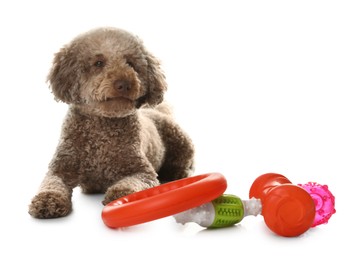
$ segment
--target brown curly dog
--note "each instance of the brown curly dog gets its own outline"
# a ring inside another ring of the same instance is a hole
[[[173,120],[167,106],[163,102],[163,95],[167,88],[167,84],[159,62],[144,46],[140,39],[127,31],[115,28],[98,28],[80,35],[56,53],[48,78],[52,92],[57,100],[69,104],[69,109],[63,125],[59,144],[38,192],[29,205],[29,215],[38,218],[52,218],[66,216],[72,209],[72,190],[78,185],[84,193],[105,193],[104,205],[122,196],[167,182],[190,176],[193,172],[194,150],[192,141]]]

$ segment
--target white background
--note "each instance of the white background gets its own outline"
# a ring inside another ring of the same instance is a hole
[[[363,98],[363,6],[361,1],[212,1],[121,1],[34,1],[15,1],[1,1],[0,8],[0,67],[1,83],[0,117],[1,184],[0,259],[18,259],[22,256],[32,259],[224,259],[242,259],[248,257],[282,259],[361,258],[362,210],[361,176],[363,171]],[[27,212],[29,203],[44,176],[58,140],[61,123],[67,108],[64,104],[55,102],[45,81],[54,53],[77,34],[98,26],[112,26],[124,28],[140,36],[149,50],[161,59],[169,84],[167,99],[174,107],[176,119],[192,138],[196,147],[196,173],[221,172],[228,180],[227,192],[247,199],[250,185],[259,175],[268,172],[284,173],[295,184],[311,181],[327,184],[336,197],[336,213],[327,224],[310,230],[298,238],[284,238],[276,236],[267,229],[262,217],[247,217],[238,225],[231,228],[216,230],[204,230],[192,224],[181,226],[170,217],[121,230],[110,230],[101,221],[102,195],[84,195],[76,188],[73,198],[74,209],[69,217],[51,220],[37,220],[30,217]]]

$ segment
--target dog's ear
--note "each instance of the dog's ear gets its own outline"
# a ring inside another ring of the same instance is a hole
[[[74,52],[68,47],[63,47],[59,52],[55,54],[53,61],[53,65],[48,75],[47,80],[54,95],[57,101],[62,101],[66,103],[74,103],[78,102],[79,98],[79,81],[81,72],[81,68],[78,64],[77,58]]]
[[[148,52],[146,52],[147,68],[148,92],[145,97],[145,102],[149,104],[150,106],[154,106],[162,102],[163,101],[164,93],[167,89],[167,82],[166,84],[165,76],[160,66],[160,63],[158,59]]]

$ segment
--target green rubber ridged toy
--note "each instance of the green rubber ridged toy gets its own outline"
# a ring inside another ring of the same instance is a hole
[[[215,211],[215,216],[214,220],[212,224],[209,228],[217,228],[231,226],[239,222],[243,219],[244,215],[244,206],[240,198],[234,195],[225,194],[212,201]]]

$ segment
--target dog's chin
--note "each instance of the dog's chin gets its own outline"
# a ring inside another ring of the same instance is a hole
[[[120,97],[115,98],[110,98],[103,101],[95,101],[80,105],[80,109],[85,113],[92,115],[104,117],[115,118],[125,117],[131,114],[136,111],[135,101],[126,98]]]

